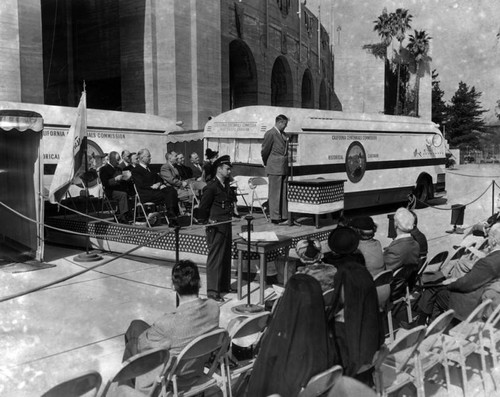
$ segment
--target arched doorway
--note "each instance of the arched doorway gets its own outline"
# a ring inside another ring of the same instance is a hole
[[[328,110],[328,101],[326,85],[324,80],[322,80],[320,85],[319,98],[319,109],[326,110]]]
[[[279,56],[274,63],[271,78],[271,106],[278,106],[293,107],[293,81],[290,67],[285,57]]]
[[[301,98],[302,102],[301,107],[304,108],[314,108],[314,91],[312,75],[309,69],[306,69],[303,74],[301,90]]]
[[[229,58],[230,64],[230,108],[232,109],[244,106],[258,105],[257,86],[257,73],[253,55],[249,47],[241,40],[233,40],[230,44],[230,54]]]

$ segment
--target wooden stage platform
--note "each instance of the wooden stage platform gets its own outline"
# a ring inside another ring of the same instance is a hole
[[[150,228],[143,226],[126,225],[112,222],[112,218],[107,218],[100,221],[83,217],[79,215],[66,215],[46,217],[46,239],[52,243],[67,245],[85,248],[86,244],[86,236],[71,233],[91,234],[89,248],[118,253],[124,253],[140,245],[145,245],[134,251],[131,255],[170,261],[176,261],[176,238],[174,230],[165,225]],[[255,232],[273,231],[277,234],[292,238],[291,254],[297,242],[306,238],[316,238],[322,241],[326,241],[330,233],[336,226],[336,221],[329,217],[320,218],[319,229],[315,225],[315,219],[311,217],[302,217],[297,219],[301,226],[288,226],[276,225],[266,221],[262,213],[254,213],[253,227]],[[179,244],[179,258],[193,260],[196,264],[205,265],[208,251],[205,236],[205,225],[199,225],[189,226],[189,217],[180,217]],[[233,267],[236,267],[237,254],[235,241],[243,239],[237,234],[242,232],[242,226],[247,224],[243,214],[242,218],[233,218]],[[268,275],[274,274],[272,263],[276,258],[285,255],[283,250],[275,252],[273,257],[268,258]],[[251,258],[252,266],[258,264],[258,254],[252,254]],[[168,233],[154,241],[149,241],[158,236],[158,232]],[[48,227],[60,228],[61,231],[55,230]],[[248,260],[245,251],[243,260]]]

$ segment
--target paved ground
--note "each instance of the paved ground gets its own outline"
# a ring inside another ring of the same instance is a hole
[[[98,370],[106,381],[119,367],[123,346],[123,333],[132,319],[141,318],[151,322],[175,305],[175,296],[171,288],[170,277],[171,265],[165,262],[133,258],[115,260],[104,266],[52,287],[25,296],[0,303],[0,396],[37,396],[59,382],[90,369]],[[438,206],[442,209],[428,208],[418,210],[419,226],[429,239],[430,256],[460,242],[462,235],[449,235],[451,211],[443,210],[453,204],[468,204],[486,191],[480,199],[466,207],[464,227],[490,216],[492,209],[492,181],[496,180],[500,185],[500,165],[468,165],[449,171],[447,178],[448,202]],[[73,257],[81,251],[66,248],[47,246],[46,261],[57,266],[32,272],[14,273],[0,269],[0,298],[36,287],[72,274],[92,265],[73,262]],[[379,210],[370,211],[379,227],[377,235],[383,246],[388,245],[387,230],[388,222],[387,213]],[[234,295],[229,295],[230,300],[222,307],[221,325],[226,325],[232,315],[230,307],[238,303]],[[426,387],[427,395],[445,395],[438,376],[435,383],[429,382]],[[477,375],[471,373],[473,386],[479,395],[485,395],[480,386]],[[451,395],[460,395],[459,381],[455,379]],[[257,284],[252,283],[252,302],[257,300]],[[349,215],[359,214],[363,211],[356,211]],[[496,187],[494,197],[500,192]],[[392,207],[382,211],[394,211]],[[204,273],[201,282],[205,283]],[[113,256],[103,255],[107,259]]]

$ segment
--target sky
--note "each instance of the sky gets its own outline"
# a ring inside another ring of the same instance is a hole
[[[470,87],[474,86],[482,94],[480,101],[483,109],[490,111],[483,116],[487,122],[498,121],[495,115],[496,102],[500,99],[500,42],[497,38],[500,28],[500,0],[307,0],[306,6],[317,15],[319,5],[321,5],[321,22],[333,38],[334,50],[336,45],[350,45],[360,47],[364,44],[379,42],[377,33],[373,31],[374,22],[386,6],[388,12],[393,12],[398,8],[408,9],[413,18],[411,23],[412,29],[425,30],[432,38],[431,45],[432,69],[436,69],[439,74],[440,86],[445,91],[444,99],[448,102],[458,88],[459,81],[463,81]]]

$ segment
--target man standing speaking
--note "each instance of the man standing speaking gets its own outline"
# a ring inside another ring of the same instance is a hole
[[[284,131],[288,123],[288,118],[281,114],[276,117],[274,127],[265,133],[262,145],[261,152],[262,159],[264,164],[269,183],[268,197],[270,216],[272,223],[286,225],[288,216],[287,203],[287,186],[288,164],[288,137]]]

